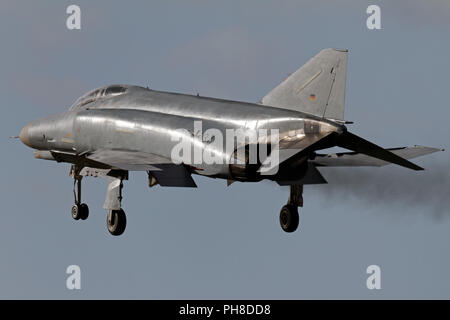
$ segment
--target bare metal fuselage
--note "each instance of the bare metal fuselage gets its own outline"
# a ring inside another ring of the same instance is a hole
[[[281,147],[296,144],[296,149],[303,140],[305,145],[310,145],[309,140],[321,136],[345,131],[345,126],[329,120],[299,112],[255,104],[173,93],[155,91],[129,85],[127,92],[123,95],[101,98],[81,106],[76,106],[67,112],[30,122],[23,130],[20,135],[22,142],[35,149],[69,153],[74,155],[74,162],[98,150],[118,150],[146,152],[170,159],[173,148],[177,142],[175,138],[178,129],[184,129],[196,136],[194,121],[201,121],[203,133],[211,128],[220,130],[225,138],[227,129],[255,130],[264,129],[278,129]],[[219,178],[234,179],[228,161],[232,156],[229,150],[221,149],[216,151],[223,159],[222,163],[207,164],[203,163],[192,163],[193,173]],[[200,137],[198,141],[202,149],[213,147]],[[271,179],[278,178],[267,176]]]

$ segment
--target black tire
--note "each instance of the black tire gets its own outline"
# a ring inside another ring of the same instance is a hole
[[[121,209],[119,210],[109,210],[107,217],[107,228],[111,235],[117,236],[122,235],[126,228],[126,216],[125,212]]]
[[[89,208],[87,204],[83,203],[80,206],[80,217],[82,220],[86,220],[88,218],[89,214]]]
[[[296,206],[290,205],[289,204],[284,206],[283,207],[280,212],[280,224],[282,228],[284,231],[289,233],[294,232],[298,228],[299,222],[299,218],[298,209]]]
[[[81,217],[81,210],[80,205],[76,204],[75,203],[72,207],[71,214],[72,214],[72,218],[75,220],[79,220]]]

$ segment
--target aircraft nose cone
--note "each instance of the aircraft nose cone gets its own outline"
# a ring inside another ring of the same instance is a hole
[[[30,147],[32,145],[30,145],[28,129],[29,129],[29,124],[27,124],[21,131],[19,135],[19,139],[26,145]]]

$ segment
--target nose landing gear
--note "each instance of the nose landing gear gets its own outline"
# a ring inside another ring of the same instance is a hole
[[[75,204],[73,205],[71,210],[72,218],[76,220],[85,220],[88,218],[89,214],[89,209],[87,204],[83,203],[81,203],[81,184],[82,176],[79,175],[74,173],[74,187],[73,191],[74,195],[74,200]]]

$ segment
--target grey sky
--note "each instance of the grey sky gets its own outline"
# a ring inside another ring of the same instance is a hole
[[[8,137],[14,135],[30,120],[67,109],[78,96],[95,87],[113,83],[148,85],[152,88],[255,102],[321,49],[329,47],[349,48],[346,106],[346,119],[356,122],[349,128],[355,133],[387,147],[417,144],[448,148],[450,113],[448,103],[450,64],[450,5],[448,1],[255,1],[5,1],[0,2],[0,38],[2,42],[0,66],[1,136],[3,181],[1,185],[2,215],[0,226],[0,298],[238,298],[294,299],[299,298],[450,298],[449,209],[438,205],[447,202],[445,188],[449,187],[449,152],[435,154],[415,161],[429,170],[419,174],[398,167],[374,168],[363,174],[367,183],[382,188],[384,184],[393,188],[419,191],[434,187],[432,177],[440,177],[441,196],[416,200],[409,196],[398,201],[384,192],[379,197],[367,196],[368,188],[347,192],[348,186],[337,192],[342,175],[324,169],[324,175],[335,177],[333,186],[306,187],[300,229],[294,234],[285,234],[278,224],[278,213],[288,196],[287,190],[272,183],[244,184],[238,182],[227,188],[225,182],[195,177],[199,189],[147,188],[145,174],[133,173],[125,184],[123,205],[129,216],[126,233],[117,239],[109,235],[105,226],[106,213],[102,208],[106,187],[105,180],[89,178],[84,181],[84,199],[90,206],[91,215],[86,222],[73,221],[70,215],[72,201],[72,184],[67,165],[35,160],[30,149]],[[65,28],[66,6],[76,3],[82,9],[82,31],[70,31]],[[82,272],[82,291],[70,291],[65,288],[66,266],[78,263]],[[382,272],[382,290],[370,291],[365,287],[366,269],[369,264],[380,265]],[[382,11],[382,30],[370,31],[366,28],[366,9],[369,4],[379,4]],[[344,171],[355,176],[360,169]],[[435,207],[442,208],[437,217]]]

